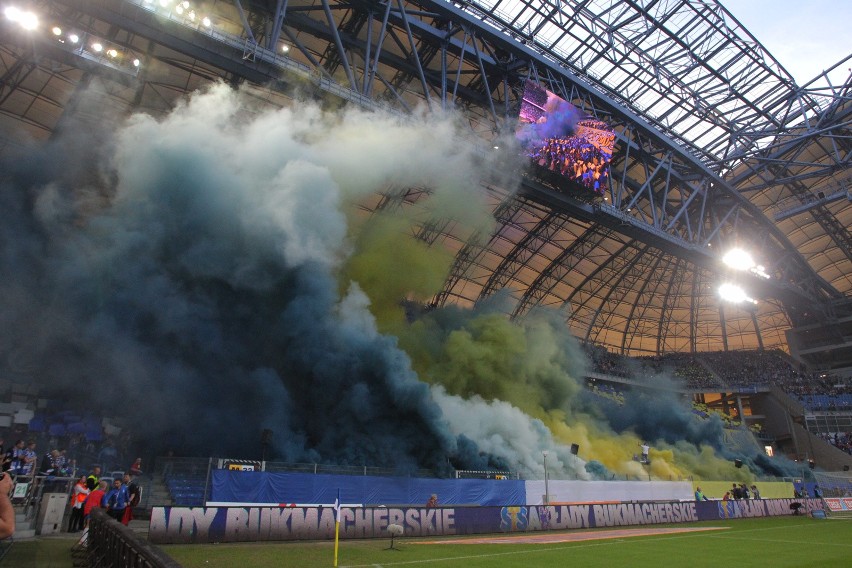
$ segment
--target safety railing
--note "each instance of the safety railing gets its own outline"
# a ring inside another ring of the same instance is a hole
[[[144,541],[130,529],[109,516],[101,509],[93,509],[89,519],[88,532],[85,541],[85,548],[89,566],[101,566],[115,568],[180,568],[179,564],[158,548]]]

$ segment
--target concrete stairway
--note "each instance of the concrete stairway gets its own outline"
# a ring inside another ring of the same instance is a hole
[[[23,540],[35,538],[36,534],[35,522],[35,518],[27,519],[22,507],[15,507],[15,523],[16,527],[14,535],[14,540]]]

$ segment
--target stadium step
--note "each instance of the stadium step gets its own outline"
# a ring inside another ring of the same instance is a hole
[[[16,529],[14,535],[14,540],[24,540],[31,539],[35,538],[36,534],[36,529]]]

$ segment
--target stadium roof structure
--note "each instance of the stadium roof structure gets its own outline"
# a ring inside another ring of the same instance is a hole
[[[290,104],[294,89],[324,99],[405,114],[419,107],[460,111],[485,149],[514,131],[525,81],[534,81],[612,127],[617,138],[605,201],[590,202],[559,190],[551,179],[527,173],[518,187],[505,187],[499,180],[483,179],[482,188],[493,208],[496,225],[491,234],[457,235],[453,223],[438,218],[424,221],[418,237],[455,252],[455,263],[433,305],[473,306],[501,290],[510,290],[510,314],[519,317],[537,305],[560,309],[575,336],[627,355],[786,347],[785,331],[792,327],[852,317],[852,211],[850,54],[807,85],[800,85],[719,2],[687,0],[491,0],[469,1],[417,0],[216,0],[203,3],[171,0],[4,0],[3,6],[35,11],[42,24],[28,31],[7,17],[0,17],[0,152],[49,140],[66,127],[102,120],[103,108],[88,107],[84,93],[97,89],[115,112],[164,114],[184,95],[217,80],[250,86],[253,93],[275,105]],[[724,270],[720,253],[732,245],[747,246],[771,277],[738,276],[759,303],[745,308],[723,303],[715,292]],[[368,207],[404,206],[427,188],[389,188]]]

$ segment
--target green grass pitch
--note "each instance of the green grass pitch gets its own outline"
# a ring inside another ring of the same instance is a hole
[[[753,567],[852,567],[852,520],[822,520],[791,516],[658,526],[681,527],[727,527],[723,530],[550,544],[420,544],[428,539],[412,538],[396,539],[394,551],[389,549],[390,539],[340,540],[338,564],[340,568],[388,568],[392,567],[457,568],[520,568],[561,566],[680,567],[744,568]],[[316,542],[216,544],[204,545],[168,545],[161,548],[184,567],[212,568],[241,566],[286,568],[333,567],[333,542]]]

